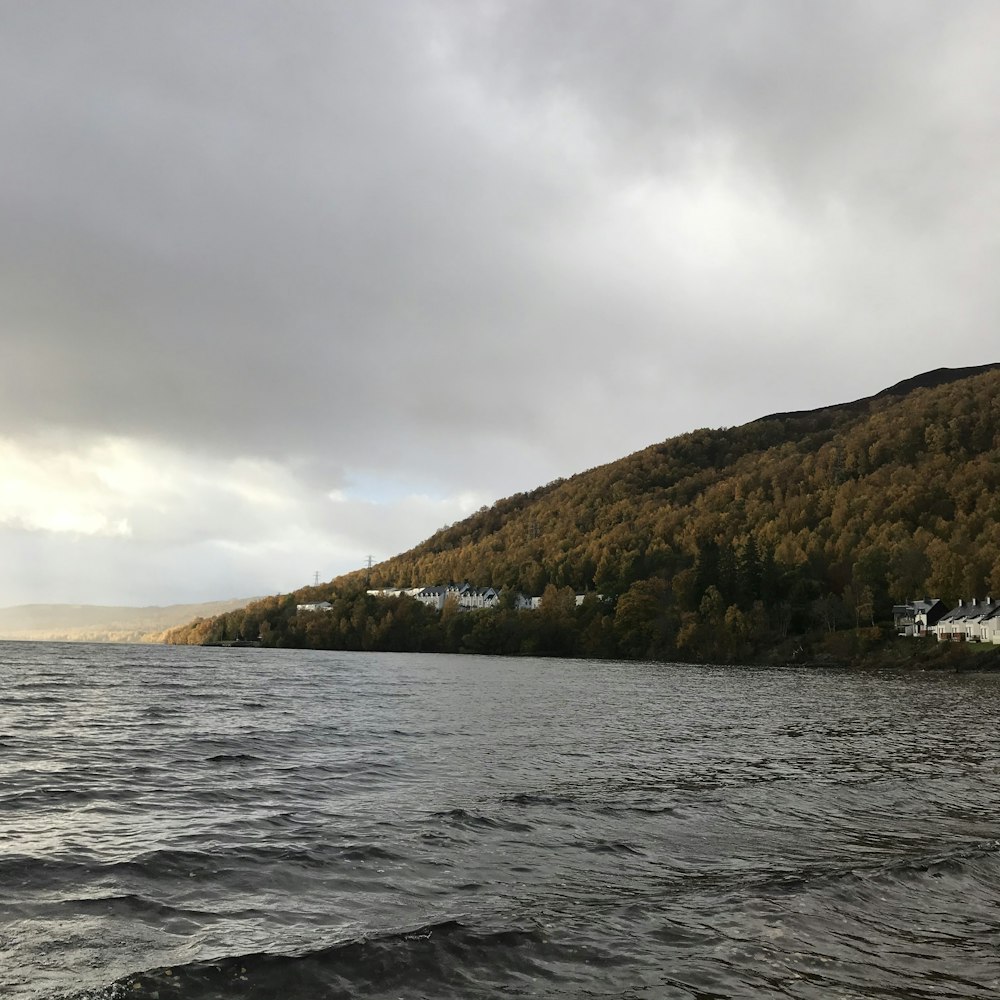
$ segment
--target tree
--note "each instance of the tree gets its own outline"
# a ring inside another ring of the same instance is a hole
[[[891,555],[889,569],[889,579],[891,595],[900,602],[911,599],[924,591],[931,568],[930,563],[925,552],[911,542],[898,547]]]
[[[860,628],[863,621],[874,626],[874,595],[871,587],[866,584],[860,585],[853,582],[844,587],[843,604],[854,620],[855,628]]]
[[[636,581],[618,600],[614,618],[614,628],[621,652],[627,656],[641,658],[653,658],[664,654],[672,647],[673,631],[669,603],[670,589],[666,581],[656,577],[645,580]]]
[[[843,601],[835,595],[829,594],[812,601],[811,612],[815,621],[828,632],[834,632],[845,619],[845,609]]]
[[[737,580],[737,596],[739,604],[744,607],[750,607],[753,602],[761,597],[763,569],[762,563],[753,534],[749,535],[738,557],[736,570]]]

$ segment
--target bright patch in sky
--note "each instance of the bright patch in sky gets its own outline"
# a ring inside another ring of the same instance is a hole
[[[122,508],[128,507],[121,490],[121,475],[124,471],[100,447],[81,453],[69,451],[40,452],[25,448],[12,441],[0,441],[0,465],[3,469],[3,478],[0,482],[0,523],[33,531],[65,532],[89,535],[128,536],[132,531]],[[119,479],[118,488],[112,483]]]

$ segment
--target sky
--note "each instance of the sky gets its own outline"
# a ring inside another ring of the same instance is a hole
[[[985,2],[731,0],[177,0],[154,4],[123,0],[0,1],[0,603],[166,604],[279,593],[389,557],[494,500],[590,468],[694,428],[738,425],[762,415],[860,398],[925,370],[1000,361],[994,333],[1000,300],[1000,4]]]

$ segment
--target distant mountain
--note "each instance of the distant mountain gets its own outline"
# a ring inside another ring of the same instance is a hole
[[[196,617],[210,617],[242,608],[255,599],[248,598],[193,604],[182,604],[167,606],[129,607],[59,604],[48,605],[36,604],[0,608],[0,639],[11,640],[88,641],[101,642],[137,642],[156,641],[165,630],[190,621]]]
[[[906,380],[868,398],[808,411],[772,414],[739,427],[692,431],[599,467],[499,501],[367,571],[360,571],[174,634],[173,641],[201,641],[261,632],[267,644],[407,648],[409,634],[384,603],[337,605],[323,620],[296,614],[295,601],[337,599],[378,586],[406,587],[460,581],[542,594],[548,588],[600,593],[611,600],[574,640],[547,647],[587,655],[741,657],[792,634],[887,620],[893,602],[928,594],[949,601],[1000,594],[1000,364],[963,369],[940,369]],[[533,649],[506,632],[472,642],[457,624],[444,636],[422,626],[421,648]]]

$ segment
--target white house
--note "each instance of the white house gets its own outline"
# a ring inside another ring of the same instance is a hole
[[[297,613],[307,612],[327,612],[332,611],[332,603],[325,601],[322,602],[297,604],[296,609]]]
[[[973,600],[967,603],[960,599],[958,606],[942,617],[934,628],[938,641],[970,641],[974,642],[993,641],[996,614],[1000,608],[1000,602],[993,601],[991,597],[987,597],[985,601]]]
[[[499,602],[500,596],[499,591],[492,587],[484,588],[468,588],[459,598],[459,606],[468,610],[495,607]]]
[[[981,626],[982,628],[982,641],[1000,645],[1000,602],[998,602],[998,607],[983,619]]]
[[[968,613],[965,619],[966,641],[979,642],[984,641],[984,630],[988,631],[988,625],[985,624],[986,620],[1000,605],[993,602],[991,597],[987,597],[985,601],[973,601],[970,605],[966,605]]]
[[[966,636],[965,620],[967,612],[965,606],[964,600],[960,599],[957,606],[945,614],[934,627],[934,631],[939,641],[964,641]]]
[[[982,606],[986,609],[978,620],[979,634],[979,642],[1000,643],[1000,601],[994,601],[988,596]]]
[[[460,610],[472,610],[498,607],[501,599],[501,589],[492,586],[473,588],[467,583],[463,583],[411,588],[391,588],[387,587],[368,590],[368,594],[377,597],[397,597],[405,594],[438,611],[443,609],[447,600],[452,597]],[[518,593],[513,607],[520,610],[537,610],[541,601],[541,597],[531,597]],[[577,606],[583,602],[585,595],[577,595],[576,600]]]
[[[894,621],[898,635],[920,637],[929,634],[934,634],[934,626],[947,614],[947,609],[943,601],[926,597],[919,600],[910,601],[893,607]]]
[[[415,594],[416,599],[437,610],[442,610],[448,597],[452,596],[460,603],[463,595],[471,589],[467,583],[450,585],[425,587]]]

